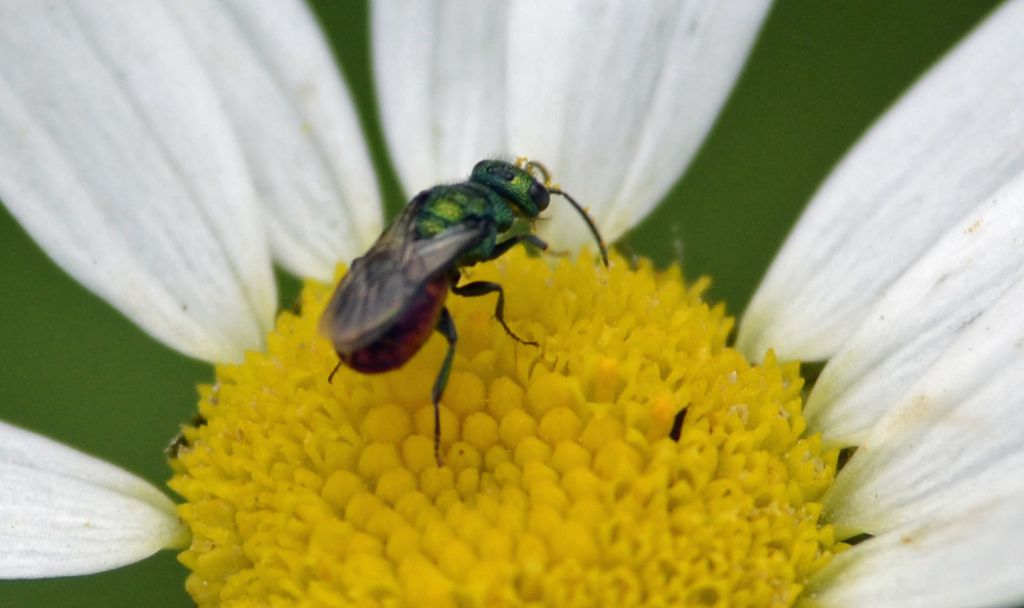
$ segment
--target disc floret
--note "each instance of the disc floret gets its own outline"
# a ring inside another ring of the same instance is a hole
[[[192,571],[187,587],[199,605],[309,601],[314,604],[519,605],[792,605],[807,578],[827,563],[835,549],[831,527],[821,525],[818,498],[834,479],[837,454],[805,434],[798,365],[768,360],[753,366],[725,343],[733,320],[701,299],[707,280],[686,287],[677,269],[657,273],[642,259],[634,269],[618,257],[606,271],[587,256],[555,264],[514,251],[497,261],[474,268],[474,280],[497,280],[510,287],[505,318],[517,333],[541,344],[533,349],[510,340],[484,301],[455,299],[451,305],[462,334],[441,413],[443,468],[434,461],[431,382],[446,348],[436,337],[402,369],[372,377],[343,369],[331,384],[326,379],[335,363],[331,345],[317,335],[316,325],[330,288],[310,281],[303,291],[299,312],[282,312],[265,354],[251,354],[243,364],[217,367],[217,384],[201,388],[200,412],[207,423],[186,429],[171,484],[186,500],[179,510],[195,536],[180,560]]]

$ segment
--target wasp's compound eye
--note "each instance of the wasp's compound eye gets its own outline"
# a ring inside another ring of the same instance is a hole
[[[540,212],[546,209],[549,203],[550,196],[548,190],[540,183],[535,181],[530,186],[528,192],[529,197],[537,207]]]

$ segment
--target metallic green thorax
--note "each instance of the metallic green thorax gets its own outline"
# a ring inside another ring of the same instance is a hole
[[[509,230],[518,217],[535,218],[548,204],[548,194],[527,171],[502,161],[481,161],[474,169],[470,179],[461,183],[436,186],[416,196],[419,209],[414,223],[416,239],[432,238],[455,226],[468,222],[480,222],[487,226],[487,234],[478,245],[464,255],[459,261],[459,265],[469,265],[494,258],[499,235]]]
[[[493,191],[477,184],[466,182],[458,184],[437,186],[425,192],[426,199],[423,203],[415,223],[416,239],[432,238],[450,228],[468,221],[481,221],[491,226],[488,234],[479,245],[465,255],[460,262],[464,264],[470,264],[490,258],[497,241],[498,234],[507,231],[515,221],[515,214],[507,203]]]

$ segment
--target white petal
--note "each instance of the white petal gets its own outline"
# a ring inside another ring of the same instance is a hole
[[[870,313],[863,324],[827,364],[811,393],[806,410],[809,426],[835,442],[845,445],[858,445],[875,422],[940,355],[947,354],[946,349],[962,333],[1012,285],[1024,277],[1024,177],[1024,173],[965,217],[902,276],[898,279]]]
[[[1024,542],[1024,490],[1010,493],[976,495],[971,504],[956,512],[947,513],[925,522],[909,525],[864,542],[837,556],[809,587],[807,598],[811,604],[832,607],[965,608],[1020,604],[1024,599],[1024,562],[1021,558],[1021,547]]]
[[[955,339],[915,385],[905,393],[871,431],[824,498],[829,519],[843,526],[874,533],[923,519],[935,511],[952,509],[975,496],[989,494],[1001,488],[1024,488],[1024,394],[1020,390],[1024,369],[1024,315],[1019,314],[1024,295],[1024,279],[1005,292],[990,309],[973,320]]]
[[[175,513],[175,506],[165,495],[147,482],[115,466],[43,437],[0,422],[0,548],[0,578],[35,578],[86,574],[115,568],[141,560],[159,550],[182,542],[185,533]]]
[[[268,255],[245,165],[221,108],[201,69],[171,20],[158,3],[146,1],[40,2],[0,3],[0,197],[26,229],[63,268],[157,338],[189,355],[211,360],[238,359],[245,348],[258,347],[271,320],[276,300]]]
[[[377,82],[381,116],[393,161],[406,192],[413,193],[438,183],[466,176],[477,160],[507,154],[506,117],[506,61],[508,25],[508,4],[504,2],[455,1],[381,0],[372,4],[374,71]]]
[[[645,217],[679,177],[705,138],[744,64],[770,3],[766,1],[732,3],[660,1],[595,3],[588,0],[555,3],[531,0],[513,4],[509,55],[509,115],[510,151],[547,162],[564,188],[589,207],[604,236],[612,241]],[[543,233],[573,247],[591,240],[587,229],[567,206],[556,205]]]
[[[769,5],[766,0],[726,6],[715,3],[663,1],[641,2],[545,2],[525,0],[507,3],[422,3],[381,1],[374,4],[376,67],[386,134],[408,192],[463,175],[482,157],[527,155],[546,164],[560,185],[588,207],[605,236],[611,241],[645,216],[677,179],[700,145],[737,77]],[[541,231],[560,247],[573,247],[592,240],[585,226],[568,205],[552,205],[552,218]]]
[[[737,345],[749,356],[760,358],[770,346],[784,357],[815,361],[829,357],[848,338],[889,285],[975,205],[1024,169],[1024,74],[1019,59],[1024,53],[1024,1],[1016,0],[1001,7],[950,54],[932,69],[871,129],[820,188],[755,295],[741,326]]]
[[[165,5],[181,25],[221,98],[243,147],[267,221],[266,227],[273,252],[286,268],[299,275],[330,279],[337,261],[358,256],[381,231],[381,204],[369,156],[351,99],[318,26],[304,3],[297,1],[253,2],[246,0],[198,0],[185,2],[164,0]]]

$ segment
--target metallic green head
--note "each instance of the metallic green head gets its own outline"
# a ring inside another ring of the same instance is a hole
[[[550,196],[549,190],[526,169],[505,161],[497,160],[482,160],[474,166],[469,181],[479,184],[495,191],[503,198],[511,202],[526,217],[536,217],[548,207]]]

